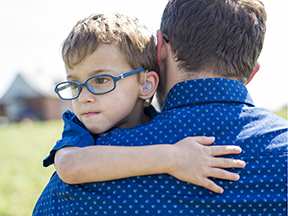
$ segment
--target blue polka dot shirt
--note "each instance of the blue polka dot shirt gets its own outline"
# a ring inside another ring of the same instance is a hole
[[[241,179],[237,182],[215,179],[211,179],[224,188],[224,194],[216,194],[202,187],[181,181],[166,174],[133,177],[111,181],[73,185],[66,184],[54,173],[37,202],[32,215],[164,215],[202,215],[209,216],[226,215],[253,216],[258,215],[287,216],[287,134],[288,122],[265,109],[255,107],[251,98],[244,84],[234,80],[215,78],[186,81],[176,84],[168,94],[161,113],[151,120],[149,124],[136,126],[132,129],[116,129],[105,135],[95,138],[84,129],[82,137],[74,137],[77,130],[82,130],[70,124],[68,118],[65,124],[62,141],[58,142],[44,161],[45,167],[53,163],[55,150],[73,142],[76,146],[82,147],[91,145],[115,145],[130,146],[149,145],[161,143],[174,143],[188,136],[216,136],[215,145],[239,145],[243,150],[241,154],[226,157],[239,158],[246,161],[246,167],[242,169],[228,169],[241,175]],[[76,117],[70,113],[68,116],[70,120]]]

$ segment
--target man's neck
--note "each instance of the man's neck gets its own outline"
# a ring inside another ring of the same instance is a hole
[[[192,72],[194,71],[189,72],[181,70],[177,68],[176,70],[174,67],[174,71],[170,70],[167,70],[166,81],[166,86],[163,96],[165,96],[166,97],[170,89],[175,85],[180,82],[188,80],[202,79],[209,78],[222,78],[231,79],[239,81],[236,77],[223,77],[215,75],[212,71],[206,70],[205,70],[198,72]]]

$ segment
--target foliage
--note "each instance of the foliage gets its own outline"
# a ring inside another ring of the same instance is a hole
[[[34,205],[51,176],[54,171],[54,167],[44,168],[42,166],[42,161],[48,154],[50,150],[58,139],[60,138],[63,125],[61,121],[37,122],[26,121],[18,124],[11,124],[5,128],[0,128],[0,149],[1,147],[0,162],[1,171],[0,180],[0,215],[11,216],[31,215]]]

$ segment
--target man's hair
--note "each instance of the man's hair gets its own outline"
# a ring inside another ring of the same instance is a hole
[[[263,46],[264,38],[266,30],[266,14],[263,3],[258,0],[170,0],[167,4],[162,16],[161,27],[161,31],[168,36],[170,45],[173,52],[179,68],[187,72],[191,71],[196,73],[206,69],[213,71],[214,74],[223,77],[234,77],[245,83],[248,79],[253,71]]]
[[[157,55],[155,45],[155,39],[150,31],[143,25],[139,24],[138,20],[118,13],[113,14],[94,14],[78,22],[73,28],[63,43],[62,48],[62,57],[67,68],[73,69],[74,66],[78,64],[88,55],[92,54],[97,48],[99,44],[112,44],[119,48],[119,49],[123,54],[129,65],[134,69],[142,67],[148,70],[157,70]]]

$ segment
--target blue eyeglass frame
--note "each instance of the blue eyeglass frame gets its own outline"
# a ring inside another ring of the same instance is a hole
[[[75,81],[65,81],[57,84],[55,88],[54,89],[55,93],[63,100],[73,100],[79,97],[80,94],[82,90],[82,87],[86,86],[86,87],[89,91],[90,92],[95,95],[100,95],[108,93],[112,91],[116,88],[116,82],[124,78],[140,72],[146,70],[142,67],[116,76],[109,74],[102,74],[93,76],[89,78],[84,82],[83,83],[79,83]],[[114,87],[110,90],[105,92],[99,93],[94,92],[90,85],[89,86],[88,81],[96,77],[100,77],[99,76],[111,76],[114,82]],[[57,91],[58,86],[66,83],[71,83],[76,84],[78,88],[78,92],[77,96],[68,99],[66,98],[62,98],[58,90]]]
[[[169,41],[170,41],[168,36],[164,33],[162,31],[162,38],[166,41],[164,42],[169,43]]]

